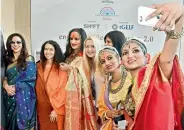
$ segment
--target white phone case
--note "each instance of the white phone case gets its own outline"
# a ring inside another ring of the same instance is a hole
[[[126,120],[121,120],[123,121],[118,121],[118,124],[119,128],[124,129],[126,129]]]
[[[156,10],[157,9],[148,8],[150,7],[139,6],[138,9],[138,23],[141,25],[150,26],[151,27],[155,27],[156,24],[162,15],[158,15],[158,16],[151,19],[147,21],[145,20],[147,16]],[[175,26],[173,26],[172,30],[174,30]]]

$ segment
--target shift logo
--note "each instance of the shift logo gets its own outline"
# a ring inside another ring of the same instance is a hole
[[[100,24],[85,24],[82,26],[86,29],[99,29],[100,28]]]
[[[113,24],[112,27],[113,30],[118,30],[116,29],[123,30],[133,30],[134,29],[134,25],[130,24],[120,24],[122,25]]]

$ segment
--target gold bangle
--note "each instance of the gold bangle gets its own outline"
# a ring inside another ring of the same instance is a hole
[[[104,117],[108,120],[112,118],[107,117],[107,112],[110,110],[106,111],[104,114]]]
[[[169,32],[166,32],[167,36],[172,39],[179,39],[184,35],[184,31],[183,26],[181,32],[176,32],[173,30]]]

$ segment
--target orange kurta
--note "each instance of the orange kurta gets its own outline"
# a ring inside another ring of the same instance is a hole
[[[37,110],[39,129],[42,130],[62,130],[64,129],[64,125],[65,105],[65,88],[67,80],[67,73],[64,71],[62,71],[59,69],[54,65],[52,66],[51,70],[46,70],[45,76],[44,76],[44,72],[42,68],[41,63],[37,63],[37,68],[38,72],[36,84],[37,104]],[[57,114],[58,120],[57,118],[57,122],[51,123],[50,120],[49,116],[50,114],[53,110],[55,110]],[[47,77],[48,74],[48,78],[43,78],[46,77]]]

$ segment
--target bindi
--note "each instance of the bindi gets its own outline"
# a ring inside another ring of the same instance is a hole
[[[128,44],[129,50],[131,48],[130,44],[129,46]]]

